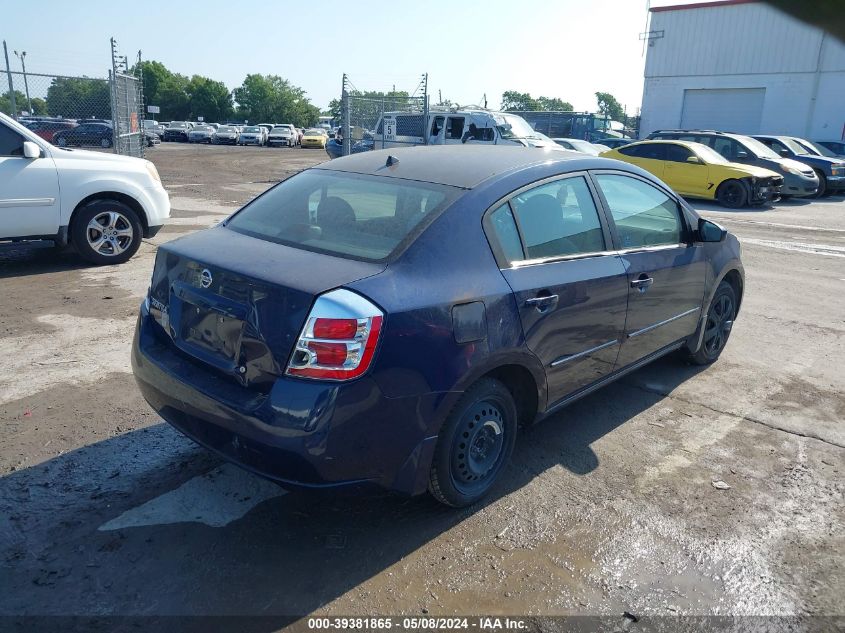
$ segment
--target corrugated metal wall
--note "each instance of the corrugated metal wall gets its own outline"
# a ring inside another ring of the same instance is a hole
[[[839,138],[845,125],[845,44],[761,2],[652,12],[650,31],[663,31],[663,36],[651,40],[646,59],[641,131],[644,135],[653,129],[679,127],[681,120],[685,90],[712,89],[765,89],[765,99],[759,131],[833,138]]]

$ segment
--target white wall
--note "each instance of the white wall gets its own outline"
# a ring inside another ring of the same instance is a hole
[[[656,129],[679,127],[685,89],[744,88],[766,88],[760,133],[788,134],[818,138],[841,138],[845,124],[845,44],[762,3],[746,4],[656,12],[652,13],[650,31],[664,30],[664,37],[653,40],[647,54],[642,110],[641,137]],[[818,85],[815,108],[811,100],[817,81]],[[736,129],[730,131],[749,132],[753,130]]]

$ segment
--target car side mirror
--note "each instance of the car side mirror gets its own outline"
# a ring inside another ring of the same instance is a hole
[[[698,224],[698,235],[701,242],[719,242],[724,241],[727,235],[727,230],[716,223],[700,217]]]
[[[694,164],[701,164],[701,160],[696,156],[688,156],[686,160],[687,163]]]
[[[747,159],[748,157],[748,153],[744,151],[738,151],[737,154],[737,159]]]
[[[23,156],[28,159],[35,159],[41,157],[41,149],[36,143],[29,141],[25,141],[23,144]]]
[[[785,157],[789,157],[789,151],[786,149],[781,149],[779,152],[780,156]]]

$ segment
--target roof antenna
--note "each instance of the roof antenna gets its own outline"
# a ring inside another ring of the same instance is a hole
[[[399,159],[396,157],[392,155],[388,155],[386,162],[386,166],[389,167],[393,166],[395,164],[399,163]]]

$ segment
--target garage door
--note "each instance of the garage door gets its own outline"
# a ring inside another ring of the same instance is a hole
[[[711,129],[723,131],[750,134],[760,133],[760,126],[765,93],[765,88],[749,88],[745,89],[688,89],[684,91],[681,125],[682,129]]]

